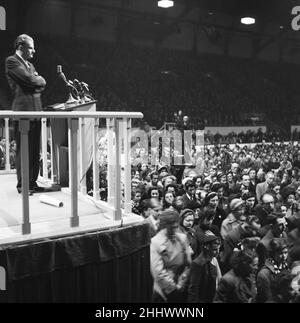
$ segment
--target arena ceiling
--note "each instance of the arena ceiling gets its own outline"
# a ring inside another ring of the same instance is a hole
[[[291,21],[293,17],[291,11],[293,7],[300,4],[300,0],[174,0],[175,6],[169,9],[157,8],[157,0],[72,0],[73,6],[81,6],[88,7],[99,10],[103,12],[107,11],[112,12],[118,15],[120,22],[120,29],[144,38],[151,38],[159,41],[170,34],[180,32],[180,25],[185,23],[195,25],[199,30],[209,28],[209,33],[214,37],[214,33],[218,32],[226,33],[226,38],[232,34],[240,34],[251,37],[272,37],[271,41],[283,36],[287,38],[297,39],[299,36],[292,33],[291,26]],[[240,23],[241,16],[254,16],[257,23],[253,26],[245,26]]]
[[[190,25],[193,31],[204,32],[211,41],[222,41],[226,47],[226,41],[237,34],[249,38],[254,42],[255,53],[272,42],[284,40],[291,47],[300,48],[300,34],[293,31],[291,27],[292,16],[291,11],[294,6],[300,5],[300,0],[174,0],[174,8],[164,9],[157,7],[157,0],[18,0],[17,3],[22,16],[24,16],[24,10],[28,9],[35,1],[43,1],[45,6],[52,2],[64,2],[75,10],[86,9],[91,10],[91,23],[101,24],[107,14],[116,15],[118,23],[116,31],[124,35],[153,40],[158,42],[162,41],[170,35],[181,32],[184,25]],[[256,23],[250,26],[242,25],[239,19],[243,16],[251,16],[256,19]]]

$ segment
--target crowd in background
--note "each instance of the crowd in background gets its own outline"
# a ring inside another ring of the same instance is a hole
[[[258,144],[253,147],[235,145],[232,149],[228,145],[206,147],[202,169],[196,166],[171,166],[163,165],[151,166],[145,161],[134,166],[132,176],[132,201],[133,211],[143,217],[150,225],[152,239],[151,246],[151,270],[154,282],[153,302],[299,302],[300,264],[300,157],[298,145],[283,144]]]

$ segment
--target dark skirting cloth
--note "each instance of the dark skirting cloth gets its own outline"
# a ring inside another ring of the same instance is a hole
[[[0,265],[6,269],[6,291],[0,291],[0,302],[88,302],[108,303],[119,302],[150,302],[152,295],[152,280],[150,272],[150,228],[147,222],[135,225],[108,230],[63,237],[55,239],[47,239],[37,242],[8,246],[0,248]]]

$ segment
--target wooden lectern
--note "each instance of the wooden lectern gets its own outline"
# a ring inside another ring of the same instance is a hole
[[[52,119],[51,122],[52,144],[53,162],[53,175],[54,183],[64,187],[69,186],[69,159],[68,148],[69,144],[68,133],[68,121],[65,119]],[[92,159],[92,140],[93,122],[93,118],[84,118],[84,123],[80,130],[83,132],[85,155],[85,165],[81,165],[81,166],[85,175],[89,167]],[[96,111],[96,101],[92,101],[74,105],[62,104],[51,106],[52,111],[68,111],[72,112],[79,111]],[[81,183],[82,180],[87,180],[84,178],[80,178],[80,164],[78,161],[78,183]],[[79,138],[78,136],[78,147],[77,152],[78,160],[79,162],[80,142]],[[79,118],[79,124],[81,124],[83,118]]]

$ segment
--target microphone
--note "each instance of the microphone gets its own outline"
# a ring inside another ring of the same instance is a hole
[[[81,84],[78,79],[74,79],[73,82],[75,87],[80,91],[83,90],[81,88]]]
[[[66,85],[69,85],[69,83],[66,78],[63,72],[62,71],[62,67],[61,65],[57,65],[57,72],[59,77],[63,80]]]
[[[89,88],[87,83],[83,82],[81,82],[82,87],[88,92],[89,92]]]

